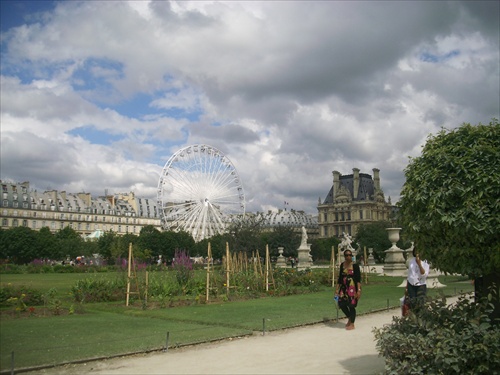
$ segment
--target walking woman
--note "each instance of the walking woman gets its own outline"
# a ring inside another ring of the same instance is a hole
[[[347,331],[355,329],[356,309],[357,303],[361,296],[361,274],[359,265],[352,262],[353,256],[352,252],[349,250],[345,250],[344,253],[345,261],[340,264],[340,268],[335,295],[338,296],[338,302],[339,306],[348,319],[346,326]]]

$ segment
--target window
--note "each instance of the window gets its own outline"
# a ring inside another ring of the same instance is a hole
[[[37,226],[36,225],[37,223],[34,219],[32,222],[32,229],[36,229]]]
[[[363,210],[361,210],[360,209],[359,214],[360,219],[363,219]]]
[[[8,207],[8,200],[4,199],[6,200],[3,200],[3,207]]]
[[[8,226],[8,220],[5,218],[3,218],[2,221],[2,226]]]

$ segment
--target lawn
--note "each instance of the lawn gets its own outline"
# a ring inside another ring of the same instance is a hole
[[[31,317],[27,316],[17,317],[2,315],[0,321],[0,371],[6,372],[11,369],[12,356],[17,370],[24,368],[58,364],[87,359],[108,357],[128,353],[164,349],[168,342],[168,347],[173,347],[262,332],[307,324],[311,324],[343,317],[343,313],[338,311],[334,302],[332,288],[322,287],[318,292],[277,297],[271,296],[261,298],[211,303],[205,304],[193,299],[190,305],[172,308],[144,308],[138,305],[126,307],[124,302],[85,304],[82,312],[69,315]],[[371,275],[363,288],[363,296],[358,306],[358,315],[384,309],[397,307],[404,290],[398,287],[403,279]],[[1,283],[33,286],[45,291],[55,287],[61,295],[68,296],[72,284],[87,276],[80,274],[30,274],[26,275],[1,275]],[[472,291],[472,285],[461,277],[447,276],[438,279],[448,287],[429,291],[429,295],[435,296],[440,292],[449,295]],[[116,277],[116,275],[99,274],[99,277]]]

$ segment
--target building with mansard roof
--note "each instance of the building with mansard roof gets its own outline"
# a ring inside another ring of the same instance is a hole
[[[333,171],[333,184],[323,202],[318,201],[318,215],[319,237],[326,238],[334,236],[341,237],[344,232],[355,237],[359,225],[372,223],[378,221],[389,221],[391,217],[393,209],[390,200],[386,201],[380,183],[380,171],[376,168],[373,169],[373,178],[370,174],[363,173],[357,168],[353,168],[353,174],[343,175],[337,171]]]
[[[0,180],[2,191],[2,198],[0,212],[0,220],[1,228],[6,229],[21,226],[28,227],[34,230],[39,230],[44,227],[48,227],[53,233],[69,226],[85,237],[90,236],[95,233],[111,231],[121,235],[130,233],[138,235],[143,227],[151,225],[161,230],[161,225],[156,200],[136,197],[134,193],[108,195],[93,197],[88,193],[70,193],[54,190],[39,192],[30,188],[29,182],[15,183]]]

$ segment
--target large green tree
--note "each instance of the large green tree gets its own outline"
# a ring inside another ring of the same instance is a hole
[[[311,242],[311,254],[315,262],[320,260],[327,261],[331,261],[332,251],[332,246],[335,251],[335,256],[337,256],[338,247],[340,240],[336,237],[331,237],[327,238],[313,239]]]
[[[446,272],[468,275],[475,279],[476,292],[478,296],[484,295],[489,286],[496,283],[496,310],[494,316],[499,317],[498,293],[500,262],[500,123],[494,118],[488,125],[478,125],[464,124],[458,128],[451,130],[442,129],[438,134],[429,136],[420,157],[411,158],[405,170],[406,181],[401,192],[400,207],[401,220],[410,237],[414,240],[421,253],[431,262],[434,267]]]
[[[301,239],[301,234],[297,232],[292,227],[284,226],[278,226],[274,227],[272,231],[266,231],[261,233],[260,237],[261,239],[259,243],[262,244],[268,244],[270,253],[273,256],[278,256],[279,254],[278,247],[283,247],[284,251],[283,255],[286,257],[293,256],[297,256],[297,250],[300,245]]]
[[[26,264],[36,259],[39,255],[39,249],[37,239],[37,233],[29,228],[22,226],[20,227],[15,227],[5,231],[2,235],[2,243],[1,247],[2,258],[8,259],[12,262],[18,264]]]
[[[73,259],[79,256],[83,255],[87,257],[91,255],[88,250],[83,239],[77,231],[72,228],[68,226],[60,230],[55,233],[56,245],[51,254],[51,258],[58,260],[63,260],[68,257]]]

